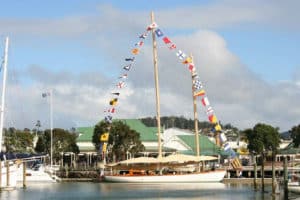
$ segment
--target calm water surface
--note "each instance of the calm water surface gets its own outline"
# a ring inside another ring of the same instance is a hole
[[[9,199],[10,200],[20,199],[29,200],[53,199],[57,200],[66,199],[70,199],[74,200],[81,199],[109,199],[113,200],[122,199],[134,199],[132,200],[144,199],[148,200],[157,199],[161,200],[168,199],[174,199],[178,200],[183,199],[218,200],[240,200],[244,199],[255,200],[265,200],[272,199],[269,186],[266,187],[267,192],[263,194],[254,191],[252,185],[239,185],[216,183],[204,183],[162,184],[131,184],[109,183],[44,183],[42,184],[28,184],[28,189],[23,189],[20,187],[13,191],[4,191],[0,193],[0,199],[3,200]],[[292,194],[289,199],[298,199],[299,196]],[[276,196],[276,200],[283,199],[282,196]]]

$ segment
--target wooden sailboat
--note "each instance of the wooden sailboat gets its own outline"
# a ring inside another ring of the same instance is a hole
[[[157,53],[155,33],[155,29],[152,29],[153,47],[154,76],[155,80],[156,98],[156,116],[157,122],[158,156],[157,158],[151,158],[145,157],[135,158],[107,166],[111,168],[111,173],[104,175],[104,180],[108,182],[112,182],[151,183],[159,183],[168,182],[172,183],[185,182],[219,182],[223,180],[226,172],[225,170],[203,171],[200,170],[200,162],[211,160],[217,160],[217,158],[209,156],[200,156],[197,111],[196,99],[194,95],[194,89],[192,90],[193,94],[194,113],[195,123],[195,132],[196,150],[197,156],[179,155],[173,155],[166,157],[162,157],[161,135],[160,112],[160,99],[158,75],[157,57]],[[152,11],[151,16],[151,24],[155,23],[154,18],[154,14]],[[180,168],[184,170],[175,170]],[[189,170],[191,166],[191,170]]]
[[[7,160],[4,157],[0,162],[0,189],[6,189],[15,188],[17,183],[17,166],[14,162]],[[0,151],[2,151],[2,141],[3,129],[5,105],[6,82],[7,70],[8,49],[9,42],[9,38],[7,37],[5,41],[4,59],[3,62],[2,68],[3,72],[2,93],[1,99],[0,118]]]

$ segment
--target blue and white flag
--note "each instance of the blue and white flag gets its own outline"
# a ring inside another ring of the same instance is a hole
[[[186,54],[180,50],[175,54],[180,58],[178,59],[183,60],[186,56]]]
[[[155,32],[157,36],[158,37],[162,37],[164,35],[162,31],[160,29],[156,29]]]

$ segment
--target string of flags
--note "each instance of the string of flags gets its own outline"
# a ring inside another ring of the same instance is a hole
[[[113,115],[117,112],[117,107],[119,99],[119,97],[121,94],[120,90],[125,87],[126,87],[126,81],[128,77],[129,73],[133,66],[136,60],[136,56],[141,52],[145,40],[149,34],[149,32],[153,30],[151,29],[157,28],[157,23],[153,23],[148,26],[147,26],[145,31],[141,34],[138,37],[138,42],[134,43],[133,47],[130,51],[130,55],[124,59],[125,63],[122,67],[123,71],[118,77],[117,84],[116,82],[115,89],[118,91],[111,92],[112,97],[111,98],[108,104],[109,107],[104,110],[105,115],[104,120],[106,122],[110,124],[111,124],[113,119]],[[105,132],[107,133],[102,133],[99,138],[100,141],[99,152],[105,153],[107,149],[107,146],[109,138],[109,133]]]
[[[185,65],[192,75],[194,91],[194,97],[200,98],[200,100],[206,111],[207,116],[209,121],[214,125],[212,131],[215,132],[221,133],[220,135],[220,139],[223,145],[222,146],[227,153],[233,158],[237,157],[235,153],[232,149],[227,141],[227,139],[224,133],[222,133],[222,129],[222,128],[215,114],[213,109],[210,104],[209,100],[204,89],[203,85],[198,76],[196,70],[195,65],[194,65],[192,56],[187,56],[187,54],[183,51],[182,50],[177,48],[177,46],[169,37],[164,35],[163,31],[161,29],[157,28],[155,31],[157,37],[162,39],[162,40],[170,50],[175,51],[176,51],[176,55],[181,62]]]
[[[232,158],[236,157],[235,152],[231,148],[224,133],[222,133],[222,128],[217,118],[211,105],[204,89],[203,84],[200,80],[197,74],[195,66],[193,62],[193,58],[187,55],[184,51],[180,50],[174,42],[167,36],[163,32],[156,23],[151,23],[146,29],[143,33],[139,35],[138,40],[134,45],[130,52],[131,54],[129,57],[125,58],[125,65],[123,65],[123,70],[124,70],[118,78],[118,81],[115,87],[119,90],[125,87],[125,82],[128,77],[128,74],[133,66],[137,55],[141,52],[145,40],[149,34],[154,28],[157,38],[161,39],[168,49],[175,52],[175,54],[181,62],[183,64],[184,64],[192,75],[194,91],[194,96],[200,99],[201,102],[205,109],[208,119],[214,126],[212,131],[220,133],[220,139],[223,145],[224,150],[229,153]],[[112,92],[113,97],[109,102],[109,107],[103,111],[108,114],[104,118],[105,122],[112,123],[113,115],[117,110],[116,106],[117,106],[119,95],[122,93],[118,92]],[[102,133],[99,139],[104,143],[100,145],[99,151],[106,152],[107,143],[109,138],[109,133]]]

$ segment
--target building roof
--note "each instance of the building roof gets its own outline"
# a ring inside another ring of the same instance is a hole
[[[78,127],[76,130],[77,133],[78,131],[79,135],[77,138],[77,142],[92,142],[92,139],[94,130],[94,126],[90,127]]]
[[[215,155],[219,155],[219,154],[223,155],[227,155],[223,150],[222,152],[221,148],[211,141],[209,139],[207,136],[199,135],[200,154],[203,155],[208,155],[210,156]],[[196,153],[195,136],[193,135],[177,135],[181,140],[189,146],[192,148],[188,151],[180,152],[186,154],[195,155]]]
[[[122,122],[130,127],[130,129],[137,131],[140,135],[140,140],[144,142],[151,141],[157,141],[157,129],[154,128],[156,127],[148,127],[139,120],[137,119],[121,119],[118,121],[122,121]]]

